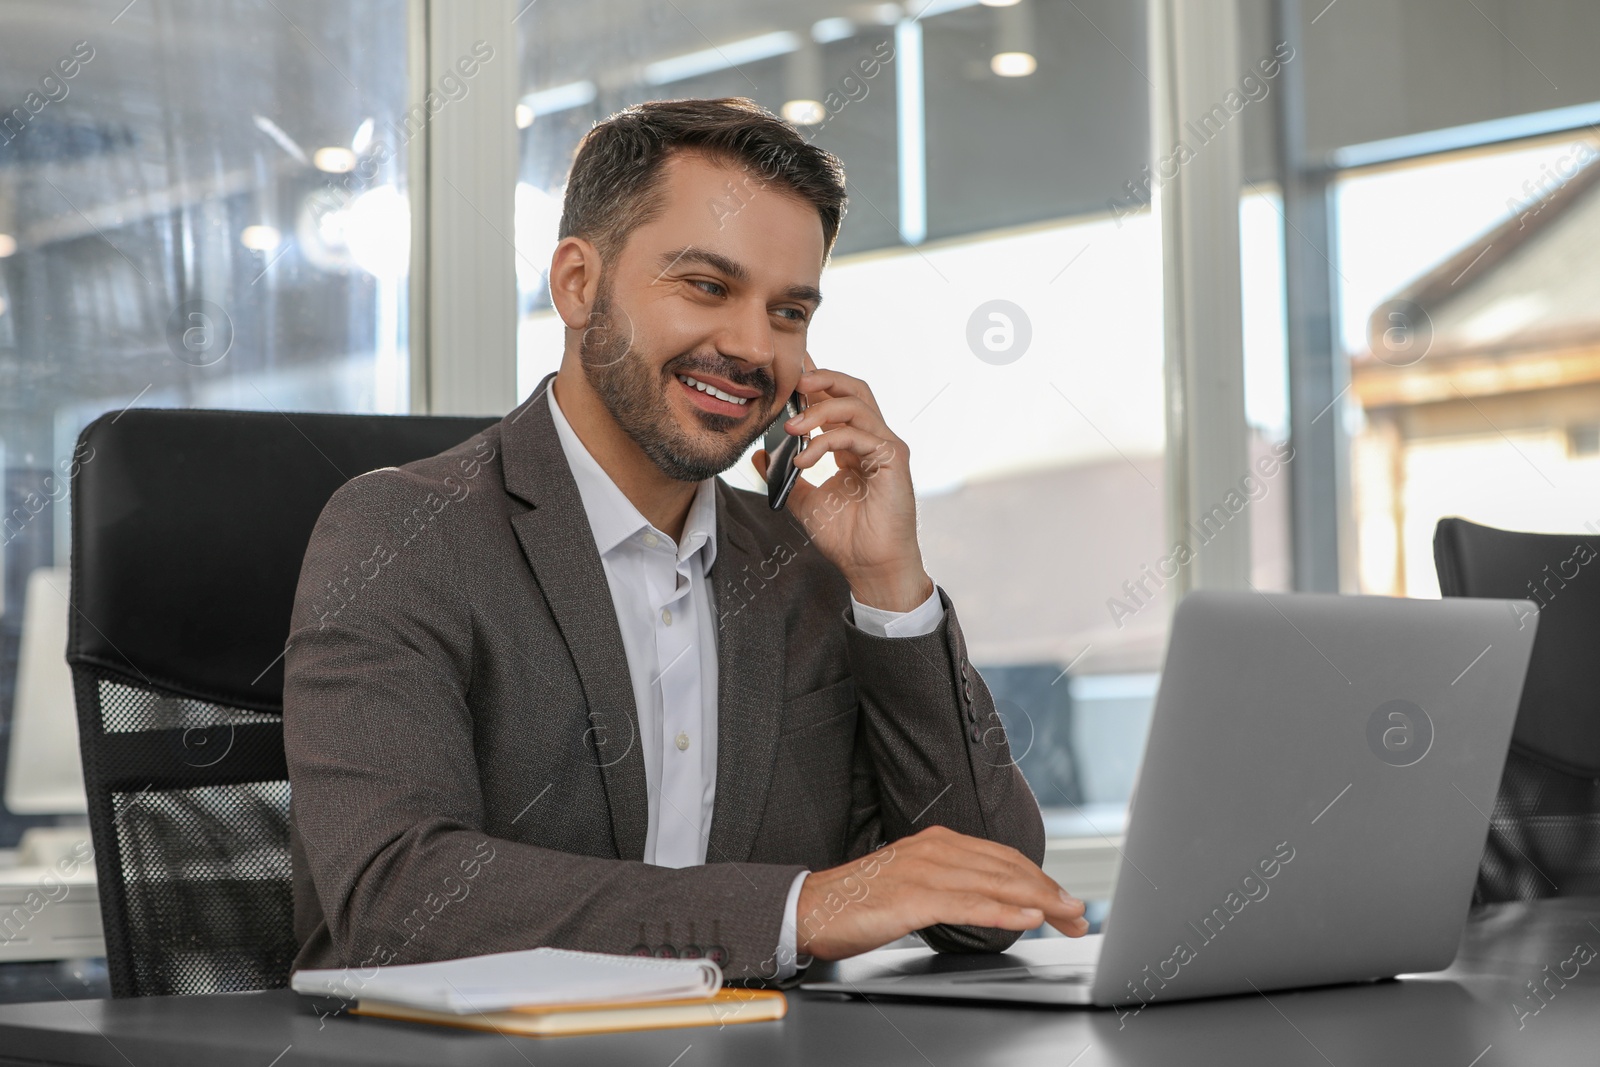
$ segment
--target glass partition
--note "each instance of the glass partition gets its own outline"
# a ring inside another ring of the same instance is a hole
[[[30,581],[68,563],[68,478],[80,429],[97,416],[132,406],[395,412],[408,410],[407,295],[409,227],[405,176],[410,144],[431,113],[407,95],[407,16],[404,4],[166,0],[120,6],[61,0],[11,0],[0,36],[0,446],[4,507],[0,552],[0,724],[11,722],[19,658],[55,633],[53,619],[66,614],[64,579]],[[0,813],[0,846],[11,845],[29,819]],[[52,812],[60,799],[18,797],[18,810]],[[40,699],[70,700],[70,690],[33,678]],[[26,610],[26,589],[57,602]],[[59,654],[39,660],[64,673]]]

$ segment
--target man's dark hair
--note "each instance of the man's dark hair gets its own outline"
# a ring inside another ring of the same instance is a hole
[[[754,180],[737,186],[722,210],[729,214],[771,182],[817,207],[824,235],[824,264],[832,251],[846,208],[844,167],[836,156],[806,141],[788,123],[746,97],[727,98],[654,101],[628,106],[594,125],[579,143],[568,180],[558,238],[575,235],[591,240],[608,266],[613,263],[632,230],[657,218],[666,205],[660,171],[666,160],[683,151],[695,151],[744,169]]]

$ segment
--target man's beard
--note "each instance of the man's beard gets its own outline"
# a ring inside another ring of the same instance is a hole
[[[762,391],[748,402],[756,410],[769,408],[776,388],[771,373],[765,368],[745,369],[735,361],[686,355],[669,360],[658,376],[651,374],[650,361],[633,351],[636,340],[629,321],[616,322],[612,313],[610,281],[603,274],[589,325],[581,337],[579,355],[586,378],[617,423],[665,475],[679,481],[700,482],[732,467],[765,429],[769,420],[757,420],[748,431],[734,436],[733,431],[744,419],[695,409],[701,425],[716,435],[708,444],[684,432],[673,415],[667,390],[677,387],[676,374],[694,375],[695,370]]]

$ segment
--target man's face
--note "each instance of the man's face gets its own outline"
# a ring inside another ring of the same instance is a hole
[[[619,425],[669,478],[700,482],[732,466],[779,412],[801,376],[808,326],[817,304],[824,235],[816,209],[781,186],[691,153],[678,153],[664,165],[665,207],[657,219],[632,231],[615,263],[606,264],[578,353],[587,379]]]

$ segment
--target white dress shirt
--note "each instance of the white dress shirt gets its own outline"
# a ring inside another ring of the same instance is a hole
[[[716,784],[718,693],[717,635],[707,575],[716,560],[715,478],[698,483],[679,542],[650,524],[590,454],[561,412],[553,387],[547,391],[558,439],[572,471],[605,572],[626,653],[640,730],[639,743],[647,776],[648,824],[643,862],[675,868],[706,863]],[[887,611],[851,601],[855,625],[870,633],[888,637],[921,636],[937,628],[944,614],[937,587],[927,601],[907,613]],[[796,906],[807,871],[800,873],[790,887],[777,948],[777,979],[796,972]]]

